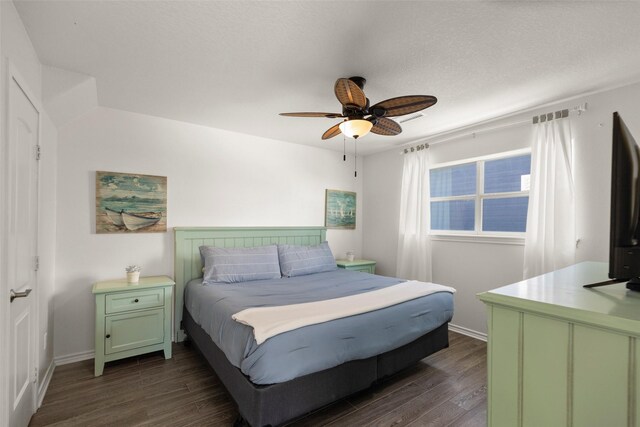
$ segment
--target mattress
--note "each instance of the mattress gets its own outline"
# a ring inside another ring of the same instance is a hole
[[[246,308],[285,305],[324,300],[361,293],[394,285],[403,281],[399,279],[340,269],[305,276],[229,284],[203,285],[200,278],[189,282],[185,291],[185,306],[194,320],[205,330],[215,344],[224,352],[231,364],[239,368],[255,384],[271,384],[283,382],[311,373],[337,366],[347,361],[367,358],[402,346],[449,321],[453,313],[453,295],[447,292],[440,292],[379,310],[308,326],[274,336],[260,345],[256,344],[252,328],[232,320],[232,315]]]

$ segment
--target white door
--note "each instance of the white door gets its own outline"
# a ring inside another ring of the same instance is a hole
[[[7,172],[8,242],[7,254],[8,266],[8,284],[11,296],[15,297],[10,304],[9,363],[9,395],[10,427],[27,426],[31,417],[35,411],[36,369],[36,332],[37,328],[36,299],[38,192],[38,166],[36,156],[39,140],[39,112],[13,76],[9,81],[8,130],[8,168]]]

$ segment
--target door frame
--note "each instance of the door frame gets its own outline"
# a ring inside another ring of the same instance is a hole
[[[3,87],[0,93],[4,93],[4,102],[0,109],[2,115],[0,129],[0,164],[3,171],[0,175],[0,211],[2,215],[0,219],[0,278],[0,291],[4,297],[0,299],[1,312],[5,314],[1,320],[3,327],[0,328],[0,342],[7,343],[10,337],[10,303],[8,298],[11,287],[8,275],[8,237],[9,225],[7,212],[9,207],[9,176],[10,165],[8,157],[9,139],[12,130],[9,122],[10,112],[10,88],[12,80],[18,85],[38,113],[38,145],[41,146],[42,134],[42,105],[9,57],[4,57],[1,64],[6,76],[0,83]],[[39,336],[39,325],[40,321],[39,310],[38,274],[36,270],[33,297],[34,322],[31,326],[33,355],[31,362],[31,369],[38,368],[40,356]],[[5,386],[0,388],[0,406],[1,412],[0,425],[9,425],[11,407],[10,396],[10,381],[4,381]],[[1,373],[2,377],[8,379],[10,372],[9,361],[10,357],[8,345],[0,346],[0,369],[5,370]],[[42,374],[38,372],[32,389],[34,406],[32,410],[34,414],[37,409],[38,403],[38,377]],[[39,164],[37,164],[38,173],[36,195],[39,206],[40,196],[40,182]],[[39,251],[37,236],[39,231],[36,229],[36,255]],[[37,218],[37,223],[40,224],[40,211],[38,207]]]

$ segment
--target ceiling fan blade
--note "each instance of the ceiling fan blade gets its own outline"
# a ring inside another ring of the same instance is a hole
[[[337,118],[342,117],[342,114],[338,113],[313,112],[293,112],[291,113],[280,113],[281,116],[294,117],[318,117],[333,118]]]
[[[380,102],[370,107],[369,112],[376,117],[392,117],[404,115],[419,111],[433,105],[437,102],[437,98],[433,96],[423,95],[409,95],[388,99]]]
[[[345,78],[339,78],[335,84],[334,91],[337,98],[342,105],[348,107],[355,106],[361,109],[365,109],[367,102],[366,97],[363,91],[358,86],[358,85],[349,79]]]
[[[338,135],[342,132],[341,131],[339,127],[340,122],[330,128],[322,135],[322,139],[324,140],[329,139]]]
[[[371,129],[370,132],[380,135],[390,136],[394,136],[400,134],[402,130],[401,126],[393,120],[385,118],[378,118],[374,125]]]

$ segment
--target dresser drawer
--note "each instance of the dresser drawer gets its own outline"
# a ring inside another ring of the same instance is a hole
[[[165,290],[161,288],[162,289],[154,289],[126,292],[110,294],[107,294],[105,300],[106,305],[105,310],[106,314],[110,314],[154,307],[162,307],[164,304],[164,295]]]

